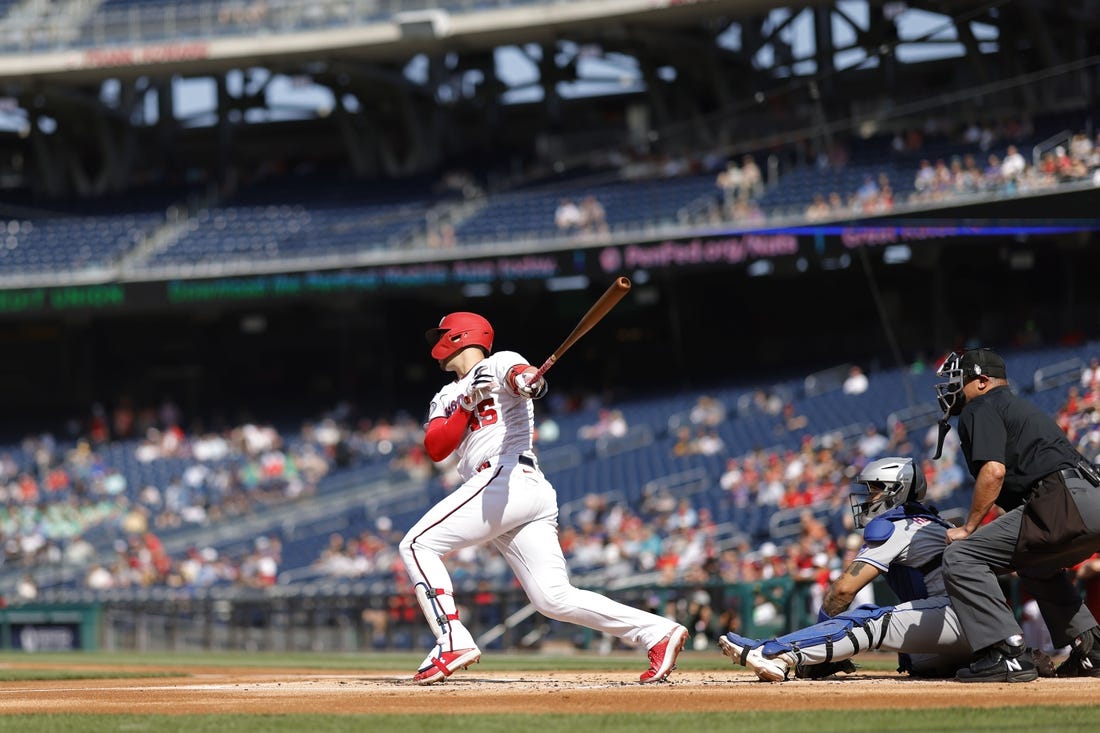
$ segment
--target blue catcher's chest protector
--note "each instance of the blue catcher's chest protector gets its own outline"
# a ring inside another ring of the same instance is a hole
[[[924,581],[925,575],[940,567],[942,560],[942,552],[927,563],[918,568],[892,563],[885,577],[886,583],[902,602],[908,602],[928,597],[927,587]],[[888,539],[896,528],[893,520],[907,518],[923,518],[949,529],[953,526],[929,508],[917,503],[910,503],[890,510],[871,520],[864,529],[864,541],[869,542],[882,542]]]

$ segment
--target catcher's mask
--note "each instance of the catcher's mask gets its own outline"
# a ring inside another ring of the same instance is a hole
[[[968,381],[983,376],[994,378],[1006,378],[1007,374],[1004,360],[993,351],[985,348],[966,350],[962,354],[950,353],[935,373],[945,380],[936,384],[937,401],[944,412],[943,420],[960,414],[966,401],[962,388]]]
[[[481,347],[486,355],[491,353],[494,331],[489,322],[481,316],[470,312],[456,312],[447,315],[441,320],[438,327],[428,330],[425,335],[431,348],[431,356],[438,361],[445,361],[459,351],[471,346]]]
[[[856,529],[862,529],[874,518],[894,508],[909,502],[922,502],[927,492],[927,484],[923,473],[916,468],[912,459],[899,457],[888,457],[869,462],[856,478],[855,483],[865,485],[867,492],[854,492],[849,496]]]

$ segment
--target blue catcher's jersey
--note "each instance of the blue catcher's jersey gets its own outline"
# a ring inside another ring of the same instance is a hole
[[[929,508],[915,502],[889,510],[870,521],[864,530],[864,545],[853,561],[865,562],[879,569],[884,575],[887,583],[902,602],[917,600],[931,596],[946,595],[940,565],[946,542],[946,530],[952,526]]]

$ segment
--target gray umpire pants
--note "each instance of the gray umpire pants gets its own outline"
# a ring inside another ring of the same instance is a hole
[[[1064,569],[1088,556],[1083,554],[1075,558],[1057,557],[1049,562],[1029,562],[1028,558],[1015,557],[1026,506],[1020,506],[981,527],[966,539],[950,543],[944,552],[942,567],[947,592],[971,650],[976,651],[1023,633],[998,581],[998,573],[1015,571],[1020,579],[1021,589],[1036,600],[1055,647],[1065,646],[1074,637],[1096,626],[1097,622],[1085,605],[1072,575]],[[1100,550],[1100,490],[1083,479],[1071,478],[1065,484],[1088,532],[1084,540],[1091,545],[1093,551]]]

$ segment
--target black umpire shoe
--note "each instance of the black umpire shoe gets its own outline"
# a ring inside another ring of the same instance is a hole
[[[1024,653],[1026,648],[1022,645],[1013,645],[1003,641],[985,648],[977,653],[976,659],[968,667],[957,670],[956,679],[961,682],[1029,682],[1038,678],[1038,671],[1029,654]]]
[[[1056,677],[1100,677],[1100,633],[1100,626],[1090,629],[1072,640],[1070,656],[1056,669]]]

